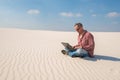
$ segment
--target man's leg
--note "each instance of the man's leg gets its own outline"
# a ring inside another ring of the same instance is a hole
[[[68,48],[65,48],[65,50],[61,50],[61,51],[64,55],[68,55],[70,51]]]
[[[66,54],[72,57],[83,57],[88,56],[88,52],[85,50],[81,48],[80,48],[76,50],[72,51],[67,48],[64,48],[66,49],[61,51],[63,52],[61,53]]]
[[[70,50],[67,48],[64,49],[66,50],[61,50],[62,53],[66,55],[69,55],[70,52],[72,56],[72,53],[71,52],[77,51],[75,50]],[[74,53],[73,52],[73,54],[74,54]]]
[[[78,50],[77,48],[77,53],[82,57],[88,56],[88,52],[85,50],[81,48],[79,48]]]
[[[79,56],[78,51],[77,53],[77,49],[73,51],[72,51],[67,48],[65,48],[65,51],[69,56],[74,57],[77,56],[75,57]],[[75,55],[76,56],[74,56],[74,55]]]
[[[85,50],[81,48],[77,49],[76,51],[70,52],[69,50],[69,56],[74,57],[83,57],[88,56],[88,52]]]

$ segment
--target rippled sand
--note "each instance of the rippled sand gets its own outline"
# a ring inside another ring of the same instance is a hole
[[[36,30],[31,30],[13,29],[1,28],[0,31],[0,80],[120,80],[120,32],[92,32],[95,38],[96,47],[95,50],[95,58],[91,58],[87,57],[83,59],[79,58],[72,58],[68,56],[62,54],[61,51],[64,47],[61,44],[62,41],[68,42],[72,45],[77,43],[77,33],[73,32],[48,31]]]

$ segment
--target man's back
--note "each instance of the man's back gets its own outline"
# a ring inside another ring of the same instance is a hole
[[[91,56],[92,57],[94,53],[94,45],[95,47],[94,39],[93,35],[89,32],[86,31],[86,32],[82,38],[81,39],[79,35],[78,38],[78,44],[82,46],[82,48],[86,50],[87,52],[88,50],[89,56]]]

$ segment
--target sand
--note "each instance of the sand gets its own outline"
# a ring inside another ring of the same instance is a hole
[[[72,45],[77,43],[77,33],[75,32],[66,32],[54,31],[34,30],[13,29],[11,28],[0,28],[0,80],[120,80],[120,46],[119,48],[120,42],[120,32],[90,32],[94,35],[96,47],[95,48],[95,58],[91,58],[87,57],[83,59],[81,58],[72,58],[68,56],[62,54],[61,51],[64,47],[61,44],[62,41],[70,43]]]

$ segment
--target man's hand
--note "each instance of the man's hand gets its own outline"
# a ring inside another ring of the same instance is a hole
[[[75,49],[75,46],[72,46],[73,49]]]

